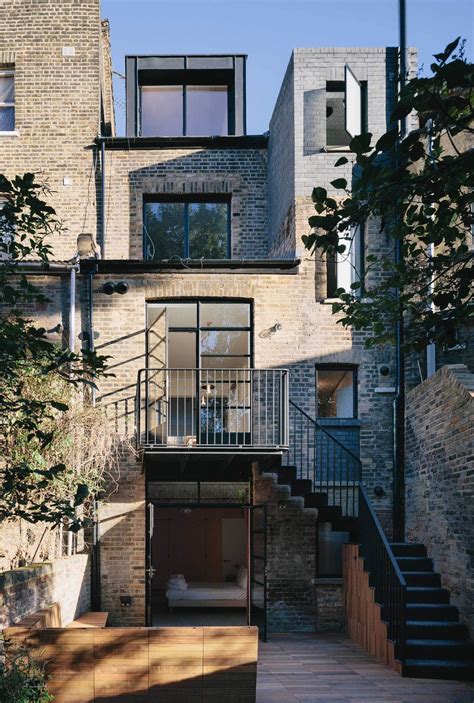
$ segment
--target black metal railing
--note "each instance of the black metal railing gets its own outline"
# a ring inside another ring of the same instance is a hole
[[[396,658],[401,662],[405,662],[406,642],[406,582],[371,503],[365,488],[360,486],[359,493],[358,540],[360,544],[360,553],[365,563],[364,569],[369,572],[369,585],[375,589],[375,601],[382,606],[382,619],[387,622],[388,638],[394,642]]]
[[[291,400],[289,400],[289,450],[283,458],[283,465],[296,466],[298,478],[311,480],[313,491],[326,493],[328,497],[328,505],[339,506],[343,516],[356,516],[358,505],[358,488],[361,478],[361,462],[359,457],[337,439],[320,424]]]
[[[248,448],[285,450],[288,446],[288,371],[283,369],[220,368],[216,369],[168,368],[141,369],[138,374],[136,406],[137,441],[140,447],[161,449],[186,448]]]

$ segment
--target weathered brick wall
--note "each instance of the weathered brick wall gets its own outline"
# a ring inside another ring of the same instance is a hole
[[[343,590],[342,579],[337,580],[325,579],[321,579],[316,584],[315,588],[316,600],[316,630],[319,632],[340,632],[344,631],[345,625],[345,619],[343,597]]]
[[[143,259],[143,199],[145,195],[207,193],[227,194],[231,196],[231,246],[233,258],[264,258],[267,254],[266,149],[218,149],[183,148],[179,149],[137,150],[108,150],[106,154],[106,199],[105,203],[106,221],[105,254],[108,259]]]
[[[51,200],[67,230],[54,244],[54,259],[69,259],[75,254],[77,235],[82,231],[96,232],[94,165],[94,149],[90,147],[99,130],[100,42],[100,25],[99,0],[3,0],[1,4],[0,39],[0,66],[8,61],[15,64],[15,135],[0,135],[0,155],[1,171],[11,177],[28,171],[37,174],[39,180],[47,182],[52,191]],[[63,56],[63,47],[74,47],[74,56]]]
[[[90,609],[90,588],[91,584],[90,569],[90,558],[88,554],[83,553],[53,561],[49,563],[37,564],[19,569],[0,573],[0,629],[16,623],[24,617],[54,602],[59,602],[61,609],[62,623],[65,627],[80,614],[85,611]]]
[[[464,365],[452,365],[440,369],[436,374],[413,390],[407,396],[406,508],[407,536],[409,540],[423,542],[427,547],[429,556],[434,559],[435,569],[442,573],[442,585],[451,591],[452,602],[459,607],[462,620],[474,631],[474,420],[474,377]]]
[[[269,631],[277,632],[294,631],[314,631],[316,627],[316,593],[314,584],[316,564],[316,509],[303,508],[303,500],[298,498],[290,498],[289,488],[277,485],[275,474],[259,474],[258,470],[254,470],[253,499],[254,504],[266,503],[267,509],[267,623]]]

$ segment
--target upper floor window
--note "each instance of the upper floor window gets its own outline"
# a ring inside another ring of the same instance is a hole
[[[153,199],[146,200],[144,204],[144,256],[146,260],[166,260],[175,257],[198,259],[221,259],[230,258],[230,200],[224,196],[217,196],[206,198],[191,197],[186,199],[167,196],[167,198]]]
[[[228,115],[228,87],[223,85],[174,85],[154,86],[142,85],[141,90],[141,136],[200,136],[225,135],[229,134]]]
[[[127,56],[126,61],[126,111],[128,136],[157,137],[210,137],[246,134],[245,99],[245,55],[160,55],[155,56]]]
[[[14,131],[15,127],[15,93],[14,70],[9,68],[5,69],[0,68],[0,132],[7,132]]]
[[[349,66],[345,66],[345,81],[329,81],[326,85],[326,144],[330,147],[347,147],[353,137],[365,131],[366,97],[366,84],[358,81]]]
[[[339,240],[346,248],[343,253],[339,253],[333,257],[328,257],[327,264],[327,298],[336,298],[338,289],[343,289],[356,295],[361,295],[363,292],[363,284],[357,289],[351,289],[351,285],[356,282],[363,283],[364,273],[364,250],[365,244],[364,239],[364,227],[360,225],[352,227],[340,235]]]

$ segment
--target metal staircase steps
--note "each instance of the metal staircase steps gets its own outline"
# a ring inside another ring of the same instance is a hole
[[[407,604],[406,639],[405,660],[402,664],[402,671],[404,676],[423,678],[450,679],[474,679],[474,648],[469,639],[467,628],[459,622],[459,613],[457,608],[450,604],[450,593],[441,586],[441,575],[433,571],[433,561],[428,558],[425,546],[421,544],[405,543],[392,543],[390,546],[407,584],[406,593]]]

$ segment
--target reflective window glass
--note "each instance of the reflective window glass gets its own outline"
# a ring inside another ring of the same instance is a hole
[[[249,333],[245,331],[240,332],[236,331],[217,331],[205,330],[201,332],[201,352],[204,354],[234,355],[249,354]]]
[[[146,260],[158,260],[169,259],[174,256],[183,257],[185,241],[185,222],[184,217],[185,207],[184,203],[156,202],[145,202],[144,207],[144,243]]]
[[[141,86],[141,136],[177,136],[183,134],[183,86]]]
[[[250,324],[250,305],[247,303],[201,303],[200,309],[201,323],[201,327],[248,327]]]
[[[212,135],[228,135],[228,111],[227,86],[208,86],[186,85],[186,134],[195,136]]]
[[[228,203],[216,203],[202,202],[189,204],[189,256],[193,259],[205,258],[212,259],[220,259],[227,258],[228,230]]]

